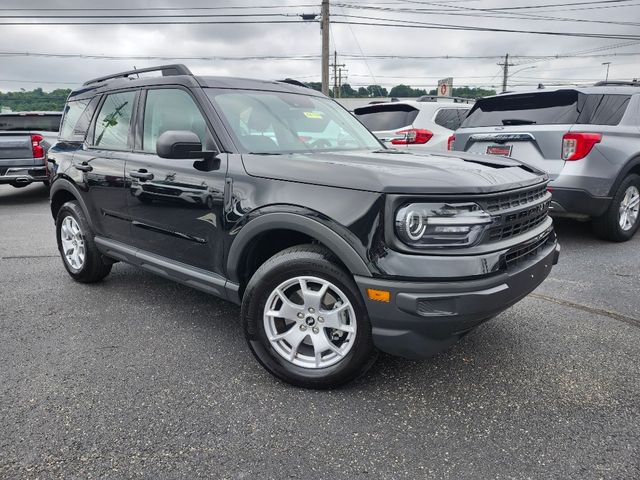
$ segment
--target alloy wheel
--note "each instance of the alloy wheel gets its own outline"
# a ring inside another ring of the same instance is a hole
[[[71,216],[66,216],[62,222],[60,233],[63,255],[69,266],[75,270],[80,270],[84,265],[86,253],[84,236],[78,223],[75,218]]]
[[[640,192],[636,186],[632,185],[627,188],[627,189],[619,207],[619,223],[620,227],[623,231],[627,231],[634,227],[639,215],[640,207]]]
[[[353,346],[356,334],[356,318],[354,309],[347,297],[336,285],[324,279],[310,276],[301,276],[289,279],[275,288],[268,298],[264,310],[264,326],[267,337],[274,350],[285,359],[295,365],[311,369],[325,368],[340,362],[349,352]]]

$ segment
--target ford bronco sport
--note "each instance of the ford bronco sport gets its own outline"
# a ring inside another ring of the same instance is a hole
[[[58,247],[66,270],[78,282],[98,282],[108,275],[115,261],[126,262],[241,305],[243,327],[251,351],[265,368],[280,379],[303,387],[328,388],[350,381],[371,367],[377,350],[412,358],[426,357],[446,348],[466,333],[524,297],[543,281],[557,260],[559,249],[548,211],[547,176],[514,160],[447,153],[420,157],[387,149],[344,108],[316,91],[292,83],[195,76],[180,64],[122,73],[90,81],[69,95],[60,141],[49,151],[52,164],[51,209],[55,221]],[[138,73],[161,72],[157,77],[138,78]]]

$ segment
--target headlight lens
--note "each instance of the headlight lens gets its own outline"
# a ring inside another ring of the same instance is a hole
[[[431,248],[436,247],[460,247],[473,245],[492,222],[492,217],[478,205],[474,203],[413,203],[400,208],[396,215],[396,231],[403,242],[413,247]]]

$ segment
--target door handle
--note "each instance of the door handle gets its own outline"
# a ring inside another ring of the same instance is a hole
[[[136,178],[142,180],[152,180],[154,177],[153,173],[149,172],[148,171],[144,169],[139,169],[141,170],[134,171],[130,171],[129,174],[131,177]]]
[[[89,172],[93,170],[93,167],[86,162],[84,160],[83,162],[74,164],[74,167],[78,170],[85,172]]]

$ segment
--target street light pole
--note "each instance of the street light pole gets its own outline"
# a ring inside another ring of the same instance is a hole
[[[322,45],[322,94],[329,95],[329,32],[330,34],[329,25],[329,0],[322,0],[321,9],[321,23]]]

